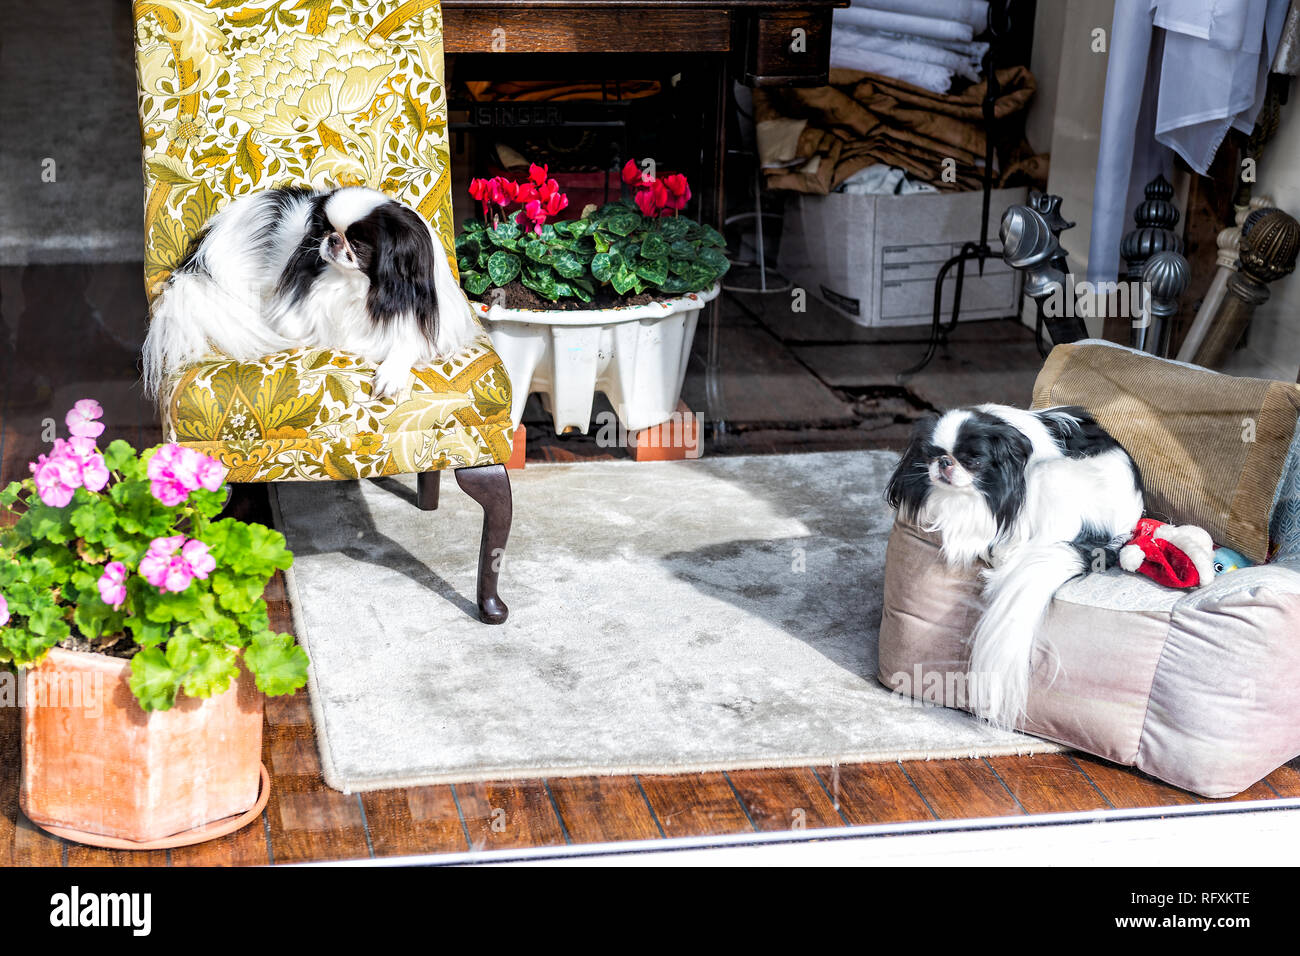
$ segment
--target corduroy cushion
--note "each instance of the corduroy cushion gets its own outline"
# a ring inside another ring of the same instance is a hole
[[[1075,404],[1086,408],[1129,451],[1142,471],[1148,514],[1176,524],[1193,524],[1205,528],[1217,543],[1229,545],[1257,563],[1268,556],[1270,518],[1300,414],[1300,387],[1286,383],[1230,376],[1161,359],[1103,342],[1089,341],[1055,347],[1034,384],[1033,408]]]

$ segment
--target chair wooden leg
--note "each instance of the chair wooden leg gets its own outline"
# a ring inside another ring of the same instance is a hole
[[[417,474],[417,506],[420,510],[433,511],[437,509],[439,497],[441,471],[431,471]]]
[[[508,618],[508,608],[497,594],[499,571],[510,529],[512,517],[512,498],[508,473],[502,464],[456,469],[455,474],[458,486],[483,507],[484,515],[477,579],[477,602],[481,621],[490,624],[501,624]]]

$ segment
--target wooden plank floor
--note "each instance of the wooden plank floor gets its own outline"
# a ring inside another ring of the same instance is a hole
[[[1120,808],[1176,806],[1210,802],[1121,767],[1079,754],[865,764],[656,776],[646,775],[537,779],[409,788],[346,796],[325,786],[321,773],[309,703],[305,694],[267,701],[262,757],[273,779],[269,802],[260,820],[233,835],[195,847],[157,852],[109,852],[76,845],[45,834],[25,819],[17,807],[17,712],[0,707],[0,863],[11,865],[253,865],[696,836]],[[117,336],[139,335],[121,315],[145,310],[137,266],[97,271],[88,277],[61,268],[32,268],[5,289],[22,288],[22,297],[0,300],[0,484],[27,474],[26,464],[45,447],[41,432],[78,397],[95,396],[106,406],[107,439],[125,437],[142,448],[160,440],[154,410],[140,397],[127,352],[93,334],[71,334],[69,323],[84,329],[88,301]],[[1237,799],[1300,797],[1300,761],[1279,769]],[[763,447],[731,446],[728,451],[798,451],[827,440],[790,431],[764,432]],[[540,440],[530,451],[543,460],[591,457],[594,451],[582,444]],[[277,577],[266,591],[275,627],[292,633],[293,625],[282,581]],[[832,447],[871,447],[877,439],[868,432],[837,431]],[[267,521],[265,499],[254,492],[240,498],[247,517]],[[19,349],[9,349],[6,329],[14,333]]]

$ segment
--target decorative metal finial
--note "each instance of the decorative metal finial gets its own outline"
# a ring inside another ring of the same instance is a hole
[[[1142,280],[1150,295],[1149,312],[1154,319],[1165,319],[1178,313],[1179,299],[1187,287],[1190,277],[1189,264],[1184,256],[1175,251],[1165,251],[1154,254],[1147,262],[1143,270]]]
[[[1134,211],[1135,228],[1126,234],[1121,241],[1121,255],[1127,265],[1126,278],[1133,280],[1141,278],[1145,263],[1155,254],[1165,251],[1183,252],[1182,240],[1174,231],[1181,215],[1172,201],[1173,187],[1161,173],[1144,188],[1145,199]]]
[[[1239,246],[1239,270],[1228,278],[1226,295],[1195,355],[1195,363],[1213,368],[1220,367],[1240,340],[1257,307],[1267,301],[1270,294],[1267,284],[1293,273],[1300,251],[1300,223],[1286,212],[1276,209],[1264,209],[1248,215],[1249,230],[1244,222]]]
[[[1053,261],[1064,254],[1056,235],[1043,213],[1028,205],[1017,204],[1009,207],[1001,219],[1000,236],[1003,247],[1002,254],[1008,265],[1025,273],[1024,293],[1035,300],[1046,298],[1055,287],[1063,286],[1065,274]]]

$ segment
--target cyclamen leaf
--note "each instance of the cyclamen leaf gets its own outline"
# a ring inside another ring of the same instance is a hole
[[[498,251],[491,256],[488,262],[488,270],[492,283],[497,287],[503,286],[514,280],[520,273],[521,263],[519,257],[508,252]]]
[[[699,252],[698,262],[719,275],[723,273],[729,268],[730,264],[725,254],[713,248],[704,248]]]
[[[666,263],[662,261],[641,261],[635,267],[635,273],[649,282],[657,285],[663,283],[668,277]]]
[[[462,284],[466,291],[475,296],[479,296],[485,293],[492,283],[491,277],[487,274],[481,272],[465,270],[461,274]]]
[[[624,266],[615,272],[611,280],[614,289],[620,295],[625,295],[635,287],[637,283],[637,277],[635,273]]]
[[[660,228],[662,236],[670,243],[685,237],[690,228],[690,221],[679,216],[662,220]]]
[[[610,281],[614,271],[612,261],[610,255],[604,251],[594,256],[591,263],[591,271],[592,275],[598,282],[605,283]]]
[[[574,254],[566,251],[556,256],[553,264],[556,272],[561,276],[567,279],[572,279],[580,277],[584,274],[585,270],[584,266]]]
[[[726,241],[722,234],[712,227],[707,225],[700,225],[699,228],[700,237],[703,242],[709,245],[725,249]]]
[[[529,271],[521,277],[521,281],[524,286],[531,289],[544,297],[553,301],[557,299],[558,293],[556,281],[550,270],[537,269]]]
[[[629,212],[623,214],[612,216],[607,224],[608,230],[618,236],[627,237],[641,225],[641,216]]]
[[[645,236],[641,243],[640,254],[644,259],[655,260],[667,257],[669,253],[669,246],[662,236],[651,233]]]

